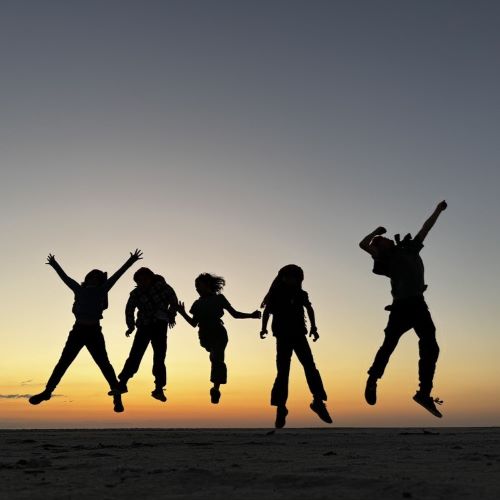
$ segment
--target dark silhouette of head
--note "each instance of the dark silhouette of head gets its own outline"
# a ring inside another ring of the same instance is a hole
[[[265,307],[270,301],[275,299],[281,294],[288,294],[296,292],[302,289],[302,283],[304,279],[304,273],[301,267],[294,264],[290,264],[281,268],[273,281],[269,290],[262,302],[261,307]]]
[[[380,235],[376,235],[371,241],[369,245],[370,251],[371,249],[372,254],[378,257],[382,256],[389,251],[395,247],[395,242],[391,239]]]
[[[93,287],[102,285],[106,282],[107,278],[107,273],[97,269],[92,270],[86,275],[82,284],[83,287]]]
[[[154,272],[148,268],[142,267],[134,273],[133,278],[139,288],[146,288],[150,286],[155,280],[156,276]]]
[[[221,292],[226,283],[222,277],[208,273],[201,273],[195,280],[195,287],[200,296],[205,296],[210,295],[217,294]]]

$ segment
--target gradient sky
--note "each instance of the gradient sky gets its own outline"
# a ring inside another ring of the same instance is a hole
[[[144,250],[143,264],[164,275],[188,305],[195,299],[194,277],[202,271],[216,272],[227,278],[226,297],[241,311],[255,310],[280,266],[294,262],[305,268],[305,286],[315,307],[321,340],[312,347],[330,397],[328,403],[338,426],[419,425],[499,425],[499,248],[500,6],[497,1],[273,1],[66,1],[25,1],[3,2],[0,23],[0,57],[2,72],[0,91],[0,190],[1,272],[0,427],[266,426],[274,422],[268,396],[274,375],[274,339],[258,340],[259,321],[227,319],[229,381],[218,408],[209,404],[209,355],[199,346],[196,332],[181,319],[169,335],[167,405],[152,400],[151,351],[124,399],[126,413],[114,415],[104,380],[86,352],[81,353],[49,402],[32,408],[22,396],[40,391],[60,353],[72,324],[72,294],[43,261],[52,251],[69,274],[79,280],[94,266],[113,272],[136,246]],[[383,335],[390,298],[388,281],[372,274],[370,258],[356,247],[359,239],[381,223],[391,233],[417,230],[441,198],[450,203],[422,250],[429,287],[427,298],[437,326],[441,351],[434,392],[446,401],[440,422],[410,401],[417,384],[417,339],[412,331],[403,338],[381,382],[378,406],[369,408],[362,398],[366,373]],[[103,324],[110,359],[118,372],[132,342],[125,337],[124,304],[133,284],[131,271],[113,288]],[[295,360],[292,365],[289,426],[313,426],[319,423],[308,408],[309,396],[301,368]]]

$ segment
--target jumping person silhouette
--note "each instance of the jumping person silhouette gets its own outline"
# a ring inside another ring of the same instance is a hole
[[[130,294],[126,307],[127,337],[137,328],[132,347],[129,355],[119,376],[119,388],[122,393],[128,392],[127,383],[138,370],[142,359],[150,342],[153,350],[153,367],[152,371],[155,381],[155,388],[150,395],[154,398],[163,402],[167,401],[164,391],[167,381],[165,361],[167,349],[167,329],[175,325],[175,320],[177,309],[177,297],[172,287],[168,285],[164,278],[144,266],[134,273],[134,280],[137,286]],[[139,310],[135,320],[135,309]]]
[[[69,367],[83,347],[87,347],[92,357],[99,367],[110,387],[114,402],[114,412],[120,412],[124,411],[118,386],[118,381],[113,368],[109,361],[100,324],[103,312],[108,306],[107,294],[117,281],[134,263],[142,258],[142,252],[136,249],[122,267],[109,278],[105,272],[95,269],[89,272],[84,279],[83,283],[79,284],[65,273],[53,255],[49,254],[46,263],[54,269],[62,280],[74,293],[75,298],[72,310],[76,320],[65,345],[60,358],[47,382],[45,390],[29,399],[30,404],[36,405],[51,398],[52,393]]]
[[[414,329],[419,339],[419,376],[420,386],[413,399],[436,417],[443,417],[435,404],[443,404],[438,398],[432,399],[431,393],[436,365],[439,354],[439,348],[435,337],[436,330],[423,295],[427,287],[424,281],[424,266],[420,254],[424,240],[442,212],[447,208],[446,201],[441,201],[413,240],[409,233],[402,241],[397,234],[394,241],[382,236],[387,230],[380,226],[362,240],[359,246],[373,257],[374,261],[373,273],[390,277],[393,303],[386,308],[390,313],[383,343],[377,353],[370,369],[365,391],[365,398],[368,404],[376,405],[377,380],[382,377],[387,364],[402,335],[410,329]]]
[[[209,393],[213,404],[218,404],[221,396],[220,385],[227,383],[227,368],[225,362],[225,351],[228,341],[228,337],[222,319],[225,309],[233,317],[237,319],[245,319],[249,318],[260,319],[261,313],[257,310],[251,313],[244,313],[235,310],[221,292],[225,284],[225,280],[221,277],[206,273],[198,275],[195,281],[195,288],[200,296],[193,304],[190,310],[192,317],[186,313],[184,303],[180,301],[178,307],[179,312],[190,325],[194,327],[199,326],[199,337],[200,345],[210,353],[211,369],[210,381],[214,384]]]
[[[311,325],[309,336],[316,342],[319,338],[315,321],[315,315],[307,293],[301,288],[304,277],[303,271],[298,265],[291,264],[282,268],[273,282],[261,305],[264,309],[260,336],[263,340],[268,333],[267,328],[269,316],[273,314],[272,328],[273,334],[276,338],[276,354],[277,375],[271,393],[271,405],[277,407],[275,427],[282,428],[286,425],[288,389],[291,358],[294,352],[303,366],[307,382],[314,399],[309,407],[326,423],[333,423],[324,402],[327,398],[320,374],[315,364],[307,338],[307,330],[304,312],[306,309]]]

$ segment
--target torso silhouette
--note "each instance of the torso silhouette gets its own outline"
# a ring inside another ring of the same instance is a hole
[[[273,315],[272,328],[274,336],[302,334],[307,334],[304,312],[304,307],[310,304],[308,294],[303,290],[298,290],[293,292],[283,291],[271,297],[268,306],[269,312]]]
[[[212,295],[204,296],[197,299],[193,304],[190,310],[190,312],[196,320],[201,330],[202,328],[213,326],[219,326],[223,324],[222,317],[224,313],[224,309],[230,305],[226,298],[223,294],[214,294]]]
[[[411,240],[402,245],[389,250],[381,257],[374,257],[374,264],[373,273],[384,275],[391,279],[391,294],[395,300],[403,300],[409,298],[421,296],[427,288],[424,279],[424,265],[419,253],[424,245],[417,240]]]

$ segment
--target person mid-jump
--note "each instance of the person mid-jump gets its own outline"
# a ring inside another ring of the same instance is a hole
[[[401,336],[409,330],[414,329],[419,339],[419,376],[420,386],[413,399],[436,417],[443,417],[435,405],[443,403],[437,398],[431,397],[434,376],[439,350],[436,340],[436,329],[424,298],[424,292],[427,287],[424,281],[424,266],[420,254],[424,240],[442,212],[447,208],[446,202],[442,201],[437,206],[433,213],[412,240],[410,233],[401,240],[396,234],[395,241],[381,235],[386,233],[385,227],[379,227],[369,234],[358,245],[374,259],[373,273],[390,277],[393,303],[385,309],[390,311],[388,323],[385,329],[385,337],[368,372],[369,376],[366,384],[365,397],[368,404],[375,405],[377,394],[377,381],[382,377],[391,355],[395,349]]]

